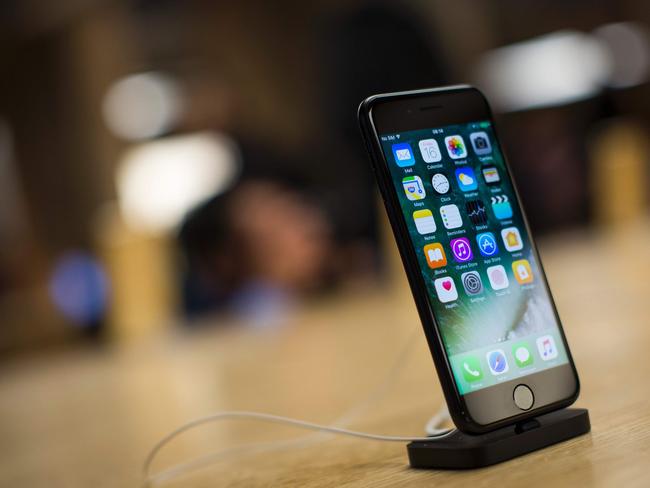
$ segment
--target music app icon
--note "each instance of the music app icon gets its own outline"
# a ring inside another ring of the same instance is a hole
[[[462,263],[470,261],[473,259],[473,255],[469,240],[465,236],[460,238],[452,239],[450,243],[450,246],[455,259],[457,262]]]
[[[554,341],[553,337],[549,335],[545,335],[537,338],[536,343],[539,353],[541,357],[544,361],[548,361],[554,359],[558,356],[558,351]]]

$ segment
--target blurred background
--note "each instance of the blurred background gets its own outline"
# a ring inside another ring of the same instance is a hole
[[[645,1],[453,1],[380,2],[348,0],[296,2],[169,0],[63,0],[54,2],[4,0],[0,7],[0,49],[3,61],[0,82],[0,361],[85,347],[136,343],[200,327],[280,328],[288,314],[308,303],[391,285],[402,273],[356,124],[356,108],[361,99],[373,93],[470,82],[486,92],[497,113],[500,132],[534,230],[539,235],[614,227],[648,216],[650,175],[650,12]]]

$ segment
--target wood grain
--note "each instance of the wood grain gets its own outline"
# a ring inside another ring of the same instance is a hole
[[[408,290],[402,279],[398,285],[379,289],[351,291],[312,303],[294,313],[279,327],[261,330],[234,324],[161,338],[157,343],[122,349],[89,350],[7,364],[0,374],[0,487],[139,487],[141,464],[148,449],[166,432],[190,419],[223,409],[255,410],[328,423],[362,400],[382,381],[395,358],[414,332],[418,337],[406,364],[383,398],[350,425],[356,429],[379,433],[421,435],[424,424],[443,399]],[[650,458],[650,324],[650,226],[643,224],[611,232],[566,234],[541,243],[544,262],[581,377],[582,393],[577,405],[591,409],[592,434],[490,468],[465,472],[424,471],[408,469],[405,445],[312,435],[286,427],[243,421],[227,422],[190,432],[161,453],[156,470],[212,452],[252,443],[301,438],[301,444],[247,455],[235,452],[213,459],[210,465],[159,485],[167,487],[262,486],[494,486],[649,486],[648,465]]]

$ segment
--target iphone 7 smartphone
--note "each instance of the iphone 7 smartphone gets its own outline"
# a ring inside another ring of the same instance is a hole
[[[377,95],[363,101],[358,111],[363,134],[416,304],[453,421],[460,430],[471,433],[481,433],[570,405],[578,396],[579,380],[522,206],[497,135],[489,106],[482,93],[469,85]]]

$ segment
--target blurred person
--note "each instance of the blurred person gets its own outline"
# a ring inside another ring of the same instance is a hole
[[[211,311],[225,310],[262,324],[275,322],[297,299],[325,286],[332,268],[332,256],[331,226],[324,212],[302,192],[281,179],[258,178],[244,181],[225,194],[216,197],[189,215],[180,232],[179,238],[185,255],[187,268],[184,292],[185,311],[190,318]]]

